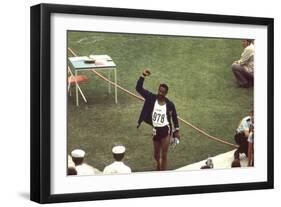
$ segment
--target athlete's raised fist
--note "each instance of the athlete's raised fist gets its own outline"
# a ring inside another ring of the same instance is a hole
[[[143,72],[143,76],[145,76],[145,77],[150,75],[151,73],[149,69],[145,69]]]

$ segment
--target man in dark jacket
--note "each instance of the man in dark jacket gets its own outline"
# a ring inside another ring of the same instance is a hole
[[[160,84],[157,95],[143,88],[144,78],[150,75],[150,71],[145,69],[142,75],[137,82],[136,89],[139,94],[145,98],[145,100],[138,122],[138,129],[143,121],[152,126],[153,128],[154,157],[157,163],[157,170],[167,170],[167,154],[170,141],[172,133],[172,121],[175,129],[172,137],[180,138],[179,131],[179,127],[176,110],[174,104],[170,100],[166,98],[168,91],[168,86],[165,84]]]

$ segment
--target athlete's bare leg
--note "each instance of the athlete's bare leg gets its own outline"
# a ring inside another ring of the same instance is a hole
[[[160,155],[161,151],[161,143],[162,142],[153,140],[154,148],[154,159],[155,159],[157,164],[157,168],[155,168],[159,171],[161,168],[161,161],[160,157],[161,159],[161,153]]]
[[[167,168],[168,154],[168,150],[170,142],[170,137],[168,134],[168,136],[162,139],[161,140],[161,157],[160,170],[166,170]]]
[[[153,141],[154,145],[154,159],[156,160],[157,166],[156,170],[165,170],[167,169],[168,151],[170,140],[170,136],[168,135],[167,137],[160,139],[162,140],[156,141],[155,140]]]

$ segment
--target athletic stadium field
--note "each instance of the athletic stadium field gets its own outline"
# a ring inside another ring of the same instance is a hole
[[[213,136],[220,137],[229,142],[234,144],[233,136],[236,128],[241,118],[247,115],[253,106],[253,88],[238,88],[230,68],[233,61],[239,59],[242,51],[241,40],[166,36],[85,32],[73,32],[68,32],[68,47],[75,51],[78,55],[105,54],[111,56],[117,66],[118,84],[132,92],[136,93],[135,88],[136,82],[143,70],[148,67],[152,73],[145,81],[144,87],[151,91],[156,92],[160,83],[166,83],[169,87],[168,98],[174,102],[179,116]],[[67,145],[68,155],[74,148],[80,148],[86,151],[85,162],[101,170],[112,161],[111,147],[118,143],[126,146],[126,153],[125,162],[135,172],[155,170],[155,162],[153,158],[153,147],[151,133],[151,127],[143,123],[139,130],[136,127],[143,102],[123,92],[118,89],[118,104],[115,104],[113,86],[112,93],[108,95],[108,85],[91,71],[78,73],[86,75],[90,79],[89,83],[80,85],[88,100],[88,104],[84,103],[80,95],[80,107],[76,106],[74,94],[75,90],[72,91],[73,96],[68,96],[67,109],[68,119],[68,140]],[[172,170],[228,151],[233,150],[230,146],[211,140],[180,122],[181,142],[174,150],[170,148],[169,153],[168,169]],[[100,72],[104,74],[107,78],[107,72]]]

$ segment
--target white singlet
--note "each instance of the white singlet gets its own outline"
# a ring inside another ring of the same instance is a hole
[[[158,101],[156,99],[154,106],[154,108],[152,114],[152,122],[154,127],[163,127],[167,125],[169,125],[169,123],[167,117],[167,109],[166,104],[162,105],[159,105]]]

